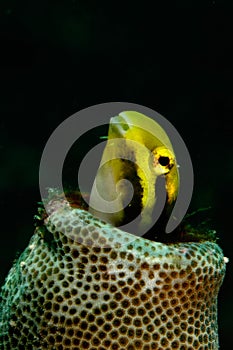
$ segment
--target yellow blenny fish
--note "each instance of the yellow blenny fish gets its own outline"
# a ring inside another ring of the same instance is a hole
[[[140,215],[139,226],[139,233],[148,229],[154,224],[153,219],[153,212],[157,201],[156,184],[158,177],[165,177],[165,182],[166,200],[164,211],[166,216],[170,213],[177,196],[179,188],[179,177],[175,155],[170,141],[167,135],[161,126],[152,119],[136,111],[125,111],[110,119],[108,138],[90,196],[90,212],[94,215],[116,226],[124,225],[133,220],[136,216]]]

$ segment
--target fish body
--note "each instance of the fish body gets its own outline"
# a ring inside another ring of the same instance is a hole
[[[116,226],[124,224],[135,216],[140,215],[139,227],[139,231],[148,229],[154,221],[153,214],[157,200],[156,187],[157,178],[161,177],[165,178],[165,211],[169,214],[177,197],[179,186],[179,178],[178,169],[174,152],[170,141],[167,135],[161,126],[152,119],[140,113],[133,111],[125,111],[110,120],[108,136],[108,140],[105,147],[90,198],[90,212],[94,215]]]

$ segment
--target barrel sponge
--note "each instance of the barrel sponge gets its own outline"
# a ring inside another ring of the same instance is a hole
[[[213,242],[188,242],[169,244],[154,242],[125,232],[99,220],[83,209],[69,207],[61,201],[60,205],[54,206],[49,216],[43,218],[43,224],[37,226],[28,246],[12,267],[1,290],[0,311],[0,348],[4,350],[37,349],[71,350],[86,349],[92,350],[117,349],[135,350],[166,349],[192,350],[218,349],[217,304],[217,296],[225,274],[225,259],[219,246]]]

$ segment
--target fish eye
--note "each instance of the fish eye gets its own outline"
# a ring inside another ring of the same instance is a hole
[[[170,161],[169,157],[164,156],[160,156],[158,160],[160,164],[160,165],[164,166],[168,166],[170,162]]]

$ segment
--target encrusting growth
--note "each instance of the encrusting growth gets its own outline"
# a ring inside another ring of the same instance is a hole
[[[212,242],[198,242],[170,244],[155,242],[122,231],[94,217],[79,204],[70,207],[64,198],[56,196],[48,202],[49,216],[40,211],[41,222],[37,226],[28,246],[11,269],[2,288],[0,308],[0,348],[4,350],[37,349],[71,350],[86,349],[93,350],[122,349],[133,350],[168,349],[191,350],[218,349],[217,302],[217,297],[225,272],[225,261],[221,250],[217,244]]]

